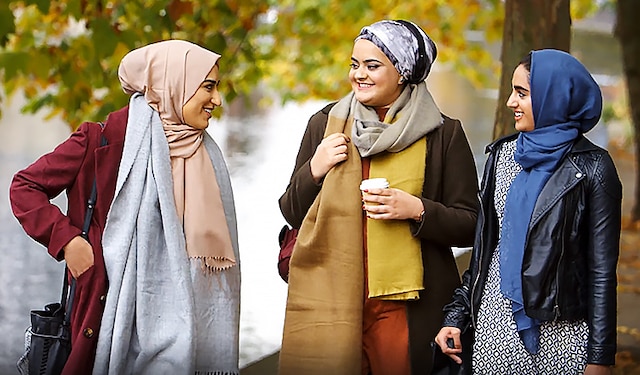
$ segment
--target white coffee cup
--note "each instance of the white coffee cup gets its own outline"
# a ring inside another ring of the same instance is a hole
[[[361,192],[363,200],[367,200],[365,198],[368,193],[365,192],[365,190],[376,189],[384,189],[389,187],[389,183],[386,178],[369,178],[371,179],[366,179],[361,182],[360,187]],[[367,204],[376,204],[371,202],[370,202]]]
[[[360,187],[360,189],[363,193],[365,190],[376,189],[382,189],[387,188],[389,187],[389,183],[386,178],[369,178],[371,179],[366,179],[361,182]]]

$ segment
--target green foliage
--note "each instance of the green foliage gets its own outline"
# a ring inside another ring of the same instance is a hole
[[[103,119],[109,112],[126,104],[128,98],[121,90],[117,76],[117,68],[122,57],[130,50],[152,42],[170,38],[190,40],[221,54],[221,90],[227,103],[239,97],[249,99],[254,91],[266,87],[284,101],[314,98],[339,98],[349,91],[347,76],[353,40],[363,26],[384,19],[409,19],[422,26],[438,45],[438,62],[460,72],[478,86],[496,86],[498,62],[489,55],[486,44],[500,40],[503,20],[503,2],[499,0],[441,0],[423,1],[363,0],[119,0],[105,2],[100,0],[25,0],[4,2],[0,6],[0,76],[6,96],[22,90],[29,102],[22,110],[30,112],[46,109],[49,116],[59,115],[75,129],[82,121]],[[593,0],[573,0],[585,5]]]
[[[117,68],[122,57],[130,50],[152,42],[172,38],[189,40],[222,54],[223,80],[221,89],[229,101],[254,89],[265,73],[262,68],[267,65],[254,63],[269,60],[271,51],[258,48],[257,37],[260,33],[259,19],[269,8],[266,0],[248,0],[239,5],[230,0],[188,1],[171,0],[157,1],[142,0],[128,1],[70,0],[38,1],[3,2],[0,8],[0,75],[5,95],[10,95],[19,90],[23,92],[28,101],[22,111],[33,112],[46,108],[49,116],[59,115],[75,129],[82,121],[104,119],[109,112],[127,104],[128,98],[122,91],[117,76]]]

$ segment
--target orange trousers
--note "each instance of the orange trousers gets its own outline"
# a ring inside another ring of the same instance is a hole
[[[409,354],[408,325],[406,314],[406,302],[398,301],[386,301],[367,298],[364,303],[363,318],[363,338],[362,375],[411,375]]]

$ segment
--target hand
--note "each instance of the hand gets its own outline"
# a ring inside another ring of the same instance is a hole
[[[460,339],[461,331],[460,329],[453,327],[443,327],[437,335],[435,341],[439,346],[444,354],[448,356],[458,364],[462,364],[462,359],[458,355],[462,353],[462,347]],[[449,348],[447,344],[447,340],[452,337],[454,344],[454,348]]]
[[[424,207],[421,199],[399,189],[393,188],[385,189],[369,189],[363,196],[364,208],[369,218],[386,220],[393,219],[399,220],[408,219],[419,220]]]
[[[612,375],[613,373],[611,366],[600,365],[594,364],[587,364],[584,374],[587,375]]]
[[[321,141],[311,159],[310,164],[311,173],[313,178],[316,183],[319,183],[335,165],[343,161],[347,160],[347,144],[350,140],[349,137],[342,133],[332,133]]]
[[[63,248],[64,254],[64,258],[72,275],[76,279],[86,271],[94,264],[94,256],[92,247],[82,236],[76,236],[68,243]]]

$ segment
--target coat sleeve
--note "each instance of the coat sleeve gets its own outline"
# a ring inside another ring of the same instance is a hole
[[[316,184],[312,177],[310,169],[310,161],[316,149],[323,139],[329,110],[331,106],[331,104],[312,116],[309,121],[298,152],[294,169],[291,176],[290,181],[284,193],[279,200],[280,209],[285,219],[292,227],[296,228],[300,227],[305,216],[322,187],[322,182]]]
[[[469,270],[466,270],[462,276],[462,285],[455,290],[453,294],[452,301],[443,308],[444,316],[442,327],[455,327],[461,329],[461,331],[465,331],[471,324],[470,305],[470,289],[471,275]]]
[[[13,212],[27,234],[41,244],[48,248],[49,255],[60,261],[64,259],[62,248],[73,238],[81,234],[81,229],[73,225],[68,216],[62,213],[58,206],[52,204],[50,200],[56,197],[63,191],[73,186],[86,155],[89,135],[89,124],[85,123],[65,141],[59,145],[51,152],[42,156],[31,165],[15,174],[10,185],[10,203]]]
[[[473,245],[475,226],[479,207],[477,174],[473,154],[461,124],[458,120],[447,119],[444,125],[442,140],[432,151],[428,151],[427,162],[428,166],[434,160],[440,160],[441,165],[426,169],[425,179],[430,179],[432,184],[438,185],[436,197],[422,197],[425,212],[421,225],[412,228],[415,236],[447,246],[468,247]]]
[[[616,308],[617,304],[617,281],[616,270],[619,253],[621,222],[621,210],[622,188],[616,169],[608,153],[603,153],[597,166],[590,186],[589,225],[588,268],[587,276],[590,289],[588,295],[588,320],[590,333],[587,350],[588,356],[587,361],[594,364],[611,365],[615,363],[616,346],[617,314]]]

